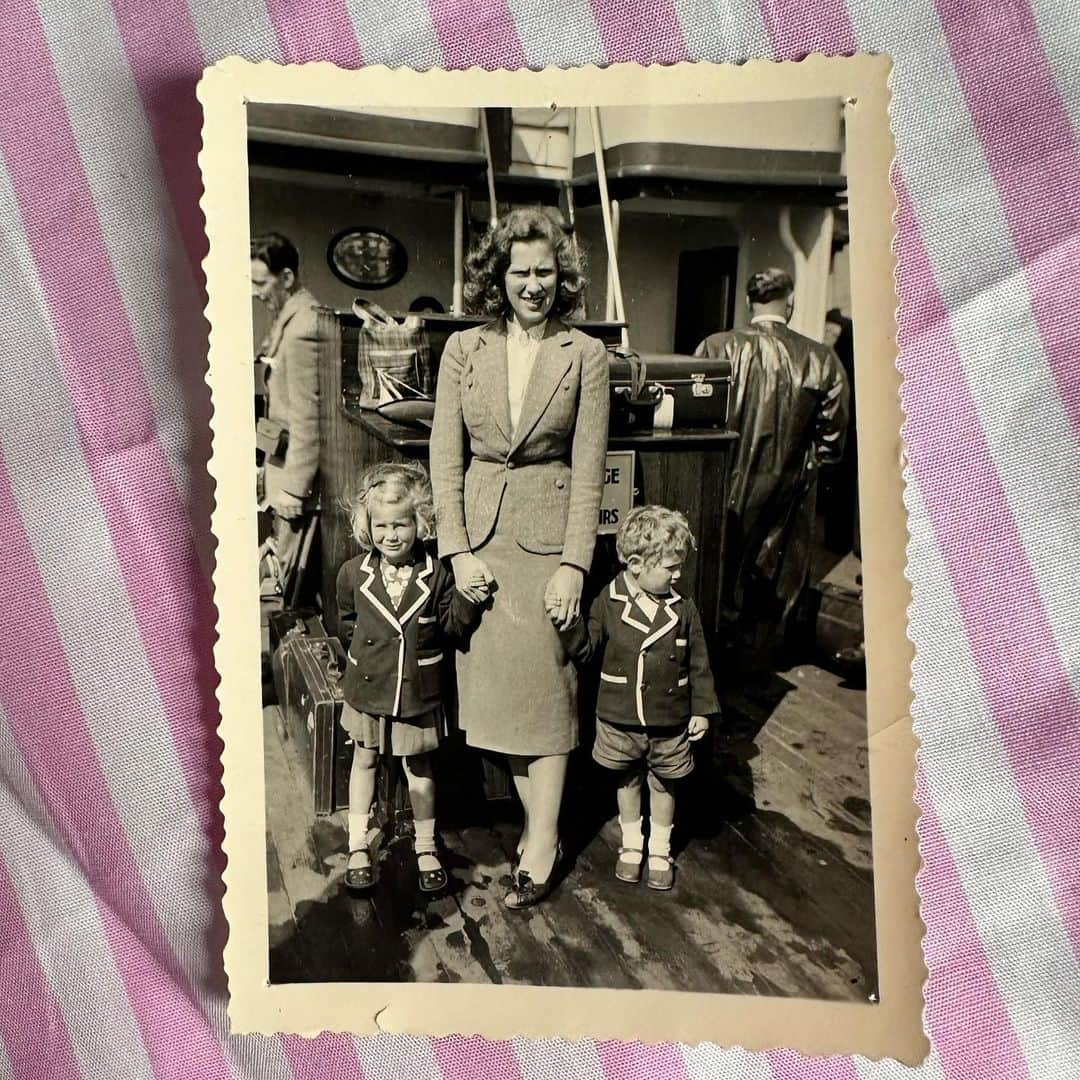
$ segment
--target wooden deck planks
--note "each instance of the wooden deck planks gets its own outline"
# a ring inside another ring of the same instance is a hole
[[[587,761],[577,765],[578,788],[568,799],[566,876],[546,903],[525,912],[507,912],[502,903],[518,828],[509,805],[479,803],[440,825],[452,887],[433,899],[419,893],[409,838],[393,840],[380,860],[380,884],[370,899],[349,897],[341,885],[346,850],[343,814],[313,821],[303,766],[269,720],[266,725],[272,981],[387,978],[617,987],[642,986],[702,991],[864,999],[876,982],[863,697],[820,669],[805,666],[774,677],[765,687],[729,695],[730,730],[717,737],[716,762],[728,775],[709,775],[709,762],[679,804],[676,835],[678,877],[675,891],[666,895],[616,881],[612,873],[619,841],[613,795]]]

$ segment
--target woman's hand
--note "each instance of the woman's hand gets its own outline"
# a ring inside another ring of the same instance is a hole
[[[566,630],[576,621],[580,614],[584,575],[582,569],[563,563],[549,580],[546,587],[544,598],[545,609],[557,629]]]
[[[474,603],[482,603],[490,594],[490,587],[495,578],[484,561],[470,552],[463,552],[450,557],[457,589]]]

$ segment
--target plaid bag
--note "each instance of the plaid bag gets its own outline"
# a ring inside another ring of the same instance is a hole
[[[352,309],[361,322],[357,355],[362,399],[374,405],[405,397],[433,397],[434,377],[429,339],[420,316],[413,314],[400,323],[378,305],[363,298],[357,298]]]

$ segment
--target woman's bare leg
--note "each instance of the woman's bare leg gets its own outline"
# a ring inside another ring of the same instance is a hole
[[[528,841],[530,832],[530,798],[531,786],[529,770],[529,766],[532,759],[518,755],[508,755],[508,762],[514,782],[515,789],[522,804],[524,815],[524,823],[522,832],[517,843],[517,852],[519,857],[524,850]]]
[[[533,757],[528,768],[530,793],[528,842],[522,853],[521,869],[528,872],[535,882],[545,882],[549,878],[557,854],[558,838],[558,823],[567,769],[568,754]]]

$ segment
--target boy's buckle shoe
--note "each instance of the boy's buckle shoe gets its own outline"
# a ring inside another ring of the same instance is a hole
[[[646,885],[651,889],[662,891],[668,891],[673,887],[674,877],[674,859],[669,856],[650,855],[646,871]],[[653,859],[662,859],[666,865],[661,869],[656,869],[652,864]]]
[[[615,868],[615,875],[618,880],[635,884],[640,882],[643,857],[643,852],[639,849],[620,847]],[[636,861],[624,858],[624,854],[633,854],[638,856]]]

